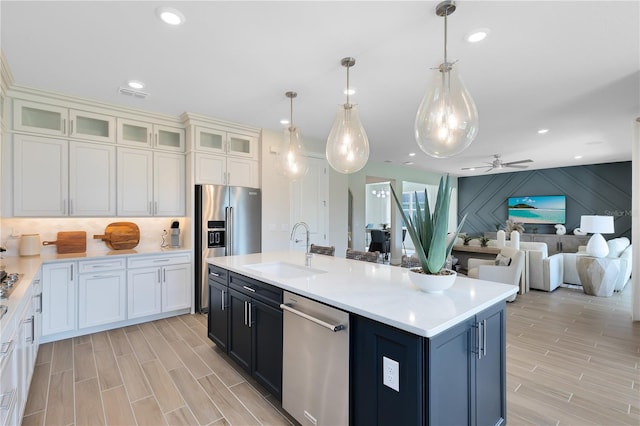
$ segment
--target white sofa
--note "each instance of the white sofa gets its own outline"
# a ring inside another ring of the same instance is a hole
[[[543,290],[552,291],[563,283],[578,285],[582,285],[577,270],[577,260],[578,256],[586,256],[585,246],[581,246],[577,253],[558,253],[549,257],[543,262],[544,282]],[[616,280],[614,291],[622,291],[629,280],[632,268],[632,246],[628,238],[624,237],[620,237],[606,241],[609,248],[609,253],[606,258],[613,262],[619,263],[618,267],[620,272]]]

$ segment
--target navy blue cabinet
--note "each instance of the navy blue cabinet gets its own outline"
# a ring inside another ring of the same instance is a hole
[[[212,265],[208,265],[208,337],[221,349],[226,353],[228,350],[228,326],[229,322],[228,309],[228,271]]]
[[[282,396],[282,345],[283,339],[282,312],[279,306],[282,301],[282,290],[268,284],[234,273],[229,274],[229,312],[228,353],[230,357],[249,373],[275,397],[280,401]]]
[[[501,302],[479,313],[474,317],[445,331],[427,341],[428,367],[428,425],[500,425],[506,423],[506,337],[505,302]]]
[[[423,384],[424,374],[422,360],[424,356],[423,338],[363,317],[352,315],[350,319],[351,335],[350,361],[351,383],[350,425],[420,425],[424,423],[423,403],[424,399]],[[383,384],[383,357],[399,362],[398,391]]]
[[[446,426],[477,425],[503,425],[506,421],[506,376],[505,303],[501,302],[431,338],[422,338],[380,323],[354,315],[352,319],[351,374],[351,425],[390,424]],[[384,384],[383,357],[391,358],[399,364],[399,390],[394,390]]]

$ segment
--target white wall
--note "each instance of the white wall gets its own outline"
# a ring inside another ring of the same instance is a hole
[[[289,239],[292,225],[289,219],[291,197],[289,181],[277,172],[276,165],[277,158],[276,153],[282,140],[282,133],[271,130],[262,130],[262,167],[261,171],[263,204],[262,219],[262,252],[289,250]],[[329,170],[329,221],[328,244],[336,246],[336,255],[344,257],[347,245],[347,207],[348,181],[346,176]],[[324,157],[324,141],[304,139],[305,150],[315,157]]]

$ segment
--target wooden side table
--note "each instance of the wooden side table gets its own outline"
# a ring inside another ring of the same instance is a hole
[[[585,294],[603,297],[609,297],[613,295],[616,279],[620,271],[620,263],[619,259],[605,258],[599,258],[588,256],[578,256],[576,262],[577,271]]]

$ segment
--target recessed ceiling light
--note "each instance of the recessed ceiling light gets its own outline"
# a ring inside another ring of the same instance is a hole
[[[289,120],[287,119],[281,119],[280,122],[280,124],[285,125],[289,124]]]
[[[416,153],[414,152],[412,152],[408,154],[411,158],[412,157],[416,155]]]
[[[579,160],[577,159],[581,159],[584,157],[581,155],[576,155],[575,154],[574,159]]]
[[[143,89],[145,86],[145,84],[139,81],[135,80],[130,80],[126,82],[128,83],[127,84],[130,88],[140,90],[138,89]]]
[[[479,42],[483,40],[487,37],[490,32],[491,31],[487,28],[481,28],[472,31],[465,36],[465,40],[468,42],[473,43]]]
[[[539,134],[545,134],[549,132],[549,129],[543,128],[544,129],[540,129],[536,132]]]
[[[476,170],[476,168],[472,167],[467,170],[472,171]]]
[[[159,18],[166,23],[175,26],[183,24],[185,21],[185,16],[181,12],[176,9],[167,7],[161,7],[156,10],[156,12]]]
[[[407,166],[415,164],[413,161],[406,161],[402,163],[404,164],[402,165],[407,165]]]

